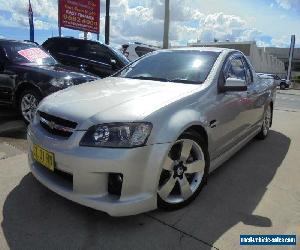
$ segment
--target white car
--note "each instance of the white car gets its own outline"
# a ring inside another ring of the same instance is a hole
[[[120,50],[127,58],[128,60],[133,61],[134,61],[140,57],[145,55],[158,49],[159,48],[152,46],[136,42],[134,43],[130,43],[122,45],[122,47]]]
[[[276,86],[271,82],[258,77],[246,57],[240,51],[218,48],[185,48],[180,49],[156,51],[127,66],[115,76],[73,87],[56,93],[43,100],[39,107],[34,120],[28,128],[29,161],[31,172],[45,186],[64,197],[79,203],[105,212],[114,216],[133,215],[159,208],[176,209],[188,204],[194,200],[206,183],[209,173],[219,166],[255,136],[261,139],[266,138],[271,125],[276,91]]]

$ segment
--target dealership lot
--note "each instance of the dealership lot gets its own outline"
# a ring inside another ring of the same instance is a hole
[[[83,207],[58,196],[42,186],[35,180],[29,172],[26,160],[26,146],[24,126],[14,113],[8,113],[3,107],[0,128],[0,206],[2,210],[0,214],[1,227],[0,236],[0,249],[72,249],[76,248],[111,249],[239,249],[239,234],[285,234],[296,233],[299,241],[300,231],[300,185],[299,181],[300,143],[300,96],[296,94],[289,95],[279,93],[277,106],[275,108],[273,127],[269,137],[264,141],[253,140],[236,155],[211,175],[208,183],[194,203],[183,209],[171,212],[156,211],[140,215],[121,218],[113,218],[101,212]]]

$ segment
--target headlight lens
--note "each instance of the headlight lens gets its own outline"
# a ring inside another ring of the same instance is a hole
[[[55,78],[50,81],[50,84],[53,86],[60,88],[65,88],[71,86],[75,85],[74,84],[73,81],[71,77],[67,77],[63,78]]]
[[[101,147],[126,148],[144,146],[150,134],[152,127],[152,123],[111,123],[109,124],[103,124],[94,126],[89,129],[83,137],[80,143],[80,146]]]

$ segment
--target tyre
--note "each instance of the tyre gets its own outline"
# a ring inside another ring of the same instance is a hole
[[[283,83],[280,84],[280,89],[283,90],[286,88],[286,85]]]
[[[272,122],[272,116],[273,118],[271,106],[269,104],[264,114],[263,123],[261,129],[259,133],[256,137],[259,139],[263,140],[264,139],[268,136],[269,130],[271,126]]]
[[[28,124],[32,121],[33,118],[38,105],[42,98],[40,93],[37,90],[33,89],[26,89],[28,90],[24,90],[20,95],[18,103],[19,105],[19,110],[25,123]]]
[[[158,207],[161,208],[171,210],[180,208],[186,206],[194,200],[200,192],[205,184],[206,184],[210,162],[206,144],[202,137],[197,134],[186,132],[173,144],[163,165],[163,168],[160,177],[158,188]]]

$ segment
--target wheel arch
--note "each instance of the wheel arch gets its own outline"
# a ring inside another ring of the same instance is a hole
[[[192,131],[197,133],[201,135],[205,141],[208,146],[210,139],[208,128],[208,124],[206,115],[204,111],[200,112],[192,108],[187,108],[179,110],[176,110],[176,106],[175,108],[167,112],[163,112],[158,113],[153,116],[149,117],[150,122],[155,121],[154,123],[153,132],[150,136],[148,142],[150,144],[172,143],[176,141],[184,132],[188,131]]]
[[[198,134],[199,135],[203,138],[205,142],[207,147],[208,147],[208,135],[206,130],[202,125],[196,124],[198,125],[192,125],[188,127],[188,128],[183,131],[183,133],[189,132]]]
[[[19,103],[19,99],[22,92],[27,89],[34,89],[39,92],[42,97],[42,92],[40,88],[33,84],[29,82],[24,82],[20,84],[19,84],[15,92],[15,105],[17,106]]]

